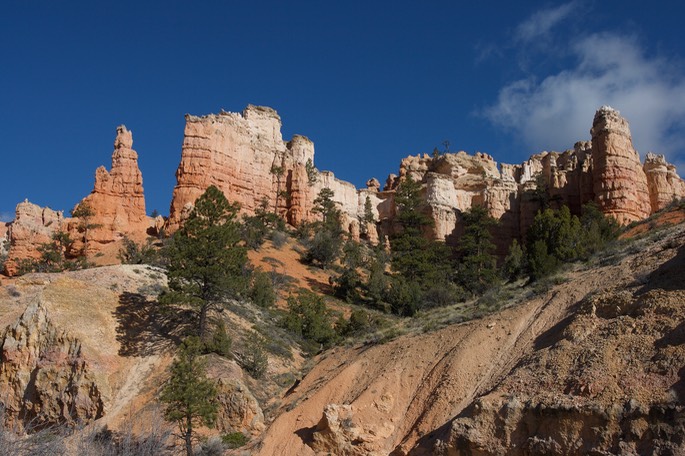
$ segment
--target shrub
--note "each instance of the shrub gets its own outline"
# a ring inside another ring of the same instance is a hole
[[[235,432],[226,434],[221,437],[222,442],[226,445],[227,448],[231,449],[235,449],[244,446],[249,440],[247,436],[240,432]]]
[[[321,344],[327,346],[333,343],[336,335],[332,323],[332,316],[321,297],[308,290],[301,290],[296,298],[295,296],[288,297],[288,312],[282,321],[282,325],[287,329],[301,336],[306,340],[316,342]]]
[[[256,305],[263,308],[267,308],[271,307],[275,304],[277,296],[275,292],[272,280],[271,275],[260,270],[257,270],[253,275],[253,282],[249,294],[249,296]]]
[[[265,350],[266,341],[260,334],[252,330],[247,339],[245,346],[245,350],[242,357],[241,365],[253,378],[258,379],[263,378],[266,373],[268,366],[268,357]]]
[[[228,335],[224,321],[220,320],[217,324],[216,327],[209,340],[204,343],[205,346],[203,351],[206,353],[215,353],[223,357],[230,358],[232,357],[232,338]]]

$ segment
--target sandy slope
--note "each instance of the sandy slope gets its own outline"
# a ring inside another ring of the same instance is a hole
[[[668,238],[657,243],[636,247],[637,253],[612,260],[617,263],[593,269],[581,270],[568,274],[568,281],[523,304],[478,321],[452,326],[432,333],[403,337],[384,345],[333,350],[323,355],[316,366],[284,401],[282,413],[267,430],[261,443],[251,451],[261,455],[353,454],[430,454],[436,438],[447,439],[451,420],[481,396],[502,382],[523,357],[535,352],[538,338],[574,312],[574,305],[588,296],[608,288],[628,287],[650,281],[657,287],[682,281],[682,272],[672,267],[659,275],[649,274],[681,256],[685,241],[684,226],[680,225]],[[328,413],[327,420],[316,429],[328,404],[349,405],[343,412]],[[344,423],[334,421],[344,415]]]

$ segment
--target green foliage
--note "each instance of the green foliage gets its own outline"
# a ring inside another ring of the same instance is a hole
[[[228,358],[232,358],[232,338],[227,334],[226,326],[223,320],[219,320],[216,325],[210,339],[204,342],[204,346],[203,353],[215,353],[223,357]]]
[[[547,209],[537,214],[527,234],[527,260],[532,279],[539,279],[554,272],[563,263],[587,258],[592,254],[605,247],[608,242],[616,238],[618,231],[618,226],[615,220],[603,215],[594,204],[585,204],[583,208],[583,214],[581,218],[571,214],[569,209],[565,205],[558,210]]]
[[[241,236],[247,247],[257,251],[269,236],[276,230],[281,230],[285,229],[285,224],[282,218],[273,213],[268,211],[268,201],[265,197],[261,202],[259,206],[255,211],[255,215],[251,216],[244,216],[241,228]]]
[[[362,257],[361,246],[356,242],[350,240],[345,243],[343,250],[343,259],[342,257],[343,268],[341,274],[334,279],[334,290],[335,296],[349,303],[359,302],[361,298],[359,289],[362,284],[362,280],[358,270],[362,265],[363,261]]]
[[[287,301],[288,305],[288,312],[282,321],[282,325],[287,329],[301,336],[306,340],[315,342],[325,346],[331,345],[334,341],[336,336],[332,321],[332,314],[328,309],[322,297],[317,295],[310,291],[302,289],[297,296],[290,296]]]
[[[241,432],[235,432],[231,433],[222,435],[221,439],[223,444],[229,449],[236,449],[241,447],[245,445],[250,439]]]
[[[597,252],[605,248],[608,243],[616,239],[620,231],[620,227],[617,221],[612,217],[605,216],[594,202],[583,205],[580,220],[581,225],[585,233],[583,240],[583,250],[580,255],[584,259]]]
[[[506,280],[513,281],[521,277],[526,267],[526,260],[524,251],[516,239],[515,238],[510,246],[508,254],[505,258],[502,268],[502,275]]]
[[[249,294],[250,299],[258,306],[263,308],[267,308],[271,307],[275,304],[277,296],[272,282],[271,275],[260,270],[256,270],[253,274],[253,282]]]
[[[428,228],[432,226],[432,219],[421,212],[420,184],[408,177],[401,183],[396,192],[395,199],[398,210],[397,220],[401,226],[401,231],[390,238],[391,252],[391,263],[392,269],[407,281],[415,282],[421,286],[426,286],[430,284],[445,282],[451,273],[450,252],[444,243],[427,239],[424,232]]]
[[[225,299],[239,297],[246,288],[246,280],[244,272],[247,260],[246,249],[240,245],[239,224],[234,220],[239,206],[233,204],[229,204],[222,192],[211,185],[196,202],[192,213],[181,229],[176,233],[164,251],[168,264],[168,278],[170,291],[160,297],[161,304],[180,303],[189,305],[195,309],[199,317],[198,335],[205,341],[208,331],[207,315],[210,310],[220,307]]]
[[[333,190],[325,187],[320,190],[320,191],[315,200],[314,198],[312,212],[320,214],[322,219],[322,227],[325,229],[329,229],[335,231],[340,229],[340,221],[341,213],[337,206],[336,202],[333,200],[334,194]]]
[[[90,266],[84,257],[71,258],[66,258],[74,242],[67,233],[59,231],[53,234],[50,242],[40,244],[37,249],[40,254],[40,258],[36,259],[22,259],[17,262],[17,266],[18,274],[21,275],[32,272],[42,272],[47,273],[83,269]]]
[[[315,234],[304,242],[307,249],[303,256],[303,260],[308,263],[315,264],[324,269],[328,268],[338,258],[342,244],[342,240],[341,213],[333,199],[334,192],[328,188],[323,188],[315,199],[312,211],[321,215],[321,220],[314,223],[311,227]]]
[[[423,294],[423,308],[444,307],[464,300],[466,296],[464,289],[452,282],[447,282],[447,283],[435,285],[428,288]]]
[[[308,180],[308,184],[311,186],[312,185],[318,181],[318,172],[316,168],[315,168],[311,158],[308,158],[305,164],[305,168]]]
[[[158,261],[157,251],[149,240],[144,243],[139,245],[136,242],[125,236],[122,242],[122,247],[119,251],[117,258],[124,264],[156,264]]]
[[[492,241],[491,228],[497,226],[497,221],[490,216],[485,208],[479,206],[475,206],[463,213],[464,227],[464,232],[459,241],[458,253],[460,261],[458,271],[458,279],[461,285],[475,294],[481,294],[496,283],[498,278],[496,260],[494,253],[495,247]]]
[[[339,255],[342,242],[340,235],[328,230],[323,230],[315,232],[314,236],[305,242],[307,249],[302,259],[307,263],[314,264],[323,269],[328,269],[335,261]]]
[[[400,316],[411,317],[422,307],[422,289],[416,281],[408,280],[401,276],[396,276],[391,279],[390,286],[388,290],[387,297],[391,311],[395,314]]]
[[[171,367],[171,376],[163,388],[160,399],[166,406],[164,414],[166,419],[177,424],[181,435],[185,442],[186,454],[192,456],[192,441],[195,427],[200,424],[209,426],[213,425],[217,414],[216,389],[213,383],[206,378],[205,363],[200,357],[203,344],[198,337],[188,337],[181,346],[178,359],[174,361]]]
[[[251,331],[247,339],[245,346],[245,351],[242,356],[241,365],[253,378],[258,379],[263,378],[266,373],[268,366],[268,357],[265,349],[267,342],[260,334],[255,331]]]

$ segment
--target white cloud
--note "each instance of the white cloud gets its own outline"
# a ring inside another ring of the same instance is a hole
[[[15,216],[14,212],[0,212],[0,223],[7,222],[9,222],[13,220]]]
[[[517,41],[524,42],[528,42],[538,38],[543,37],[549,33],[553,27],[570,15],[579,5],[578,0],[575,0],[568,3],[560,5],[556,7],[544,9],[533,14],[528,19],[517,26],[514,32],[514,37]]]
[[[667,154],[671,160],[680,161],[676,154],[685,148],[685,78],[676,65],[660,57],[647,55],[633,38],[607,33],[590,35],[570,48],[576,62],[573,67],[538,80],[533,77],[512,82],[500,90],[497,102],[482,113],[495,124],[518,132],[527,146],[533,151],[569,149],[577,140],[588,139],[594,113],[599,106],[608,104],[619,110],[630,123],[635,146],[642,155],[648,151]]]

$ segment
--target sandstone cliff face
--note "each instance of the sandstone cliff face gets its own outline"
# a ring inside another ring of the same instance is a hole
[[[54,233],[66,228],[66,222],[62,212],[40,207],[27,201],[17,204],[15,219],[9,224],[7,237],[9,241],[8,259],[5,263],[5,273],[12,275],[16,273],[19,262],[23,259],[40,258],[38,247],[41,243],[46,243],[50,241]]]
[[[289,143],[284,142],[281,135],[281,120],[274,109],[249,105],[242,114],[224,112],[203,117],[187,116],[181,161],[176,173],[177,184],[174,190],[170,209],[169,226],[172,231],[178,228],[196,200],[211,184],[221,189],[230,201],[239,203],[244,213],[252,214],[262,201],[268,201],[268,206],[286,218],[290,217],[297,222],[306,218],[306,202],[310,198],[305,167],[308,160],[313,162],[313,143],[304,137],[296,137]]]
[[[357,218],[359,207],[357,190],[353,185],[335,178],[332,172],[319,172],[314,169],[314,145],[307,137],[296,135],[288,142],[283,141],[281,133],[281,120],[274,109],[249,105],[242,113],[223,113],[199,117],[187,115],[181,162],[176,173],[177,183],[173,193],[168,224],[170,231],[177,229],[190,212],[195,201],[211,184],[221,189],[230,201],[240,203],[242,213],[251,214],[264,201],[290,224],[295,226],[315,218],[312,212],[313,202],[321,189],[327,187],[334,191],[334,198],[340,205],[343,215],[345,227],[352,232],[359,233]]]
[[[76,206],[88,206],[94,214],[87,220],[73,220],[70,224],[70,232],[75,240],[83,239],[89,257],[108,249],[108,246],[126,236],[137,241],[145,240],[147,229],[154,223],[146,215],[142,176],[138,164],[138,155],[132,148],[132,133],[123,125],[118,127],[112,155],[112,164],[109,173],[103,165],[96,170],[94,190]],[[87,230],[87,237],[83,228],[84,223],[96,226]]]

